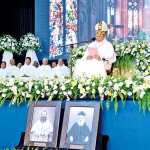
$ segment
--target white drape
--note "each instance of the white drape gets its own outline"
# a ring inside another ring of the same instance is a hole
[[[10,66],[10,61],[13,57],[13,53],[9,51],[4,51],[2,59],[2,61],[5,61],[6,62],[6,66]]]
[[[37,61],[39,63],[37,56],[34,50],[27,50],[26,57],[30,57],[31,59],[31,63],[33,66],[34,61]]]

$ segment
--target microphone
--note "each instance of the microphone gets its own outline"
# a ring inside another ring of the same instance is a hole
[[[95,41],[96,39],[94,36],[93,39],[92,37],[90,41]]]

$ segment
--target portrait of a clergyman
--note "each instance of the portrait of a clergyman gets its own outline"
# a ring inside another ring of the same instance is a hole
[[[53,131],[53,125],[47,118],[47,111],[42,111],[40,116],[38,120],[36,121],[35,122],[32,127],[30,133],[30,141],[34,141],[45,142],[50,142],[52,141]]]
[[[91,132],[88,126],[85,121],[86,113],[84,111],[80,111],[78,114],[77,118],[77,122],[74,123],[70,129],[67,134],[66,141],[66,143],[75,144],[89,144],[90,142],[90,138]]]

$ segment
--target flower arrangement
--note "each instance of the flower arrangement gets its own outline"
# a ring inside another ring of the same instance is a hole
[[[149,66],[150,60],[150,45],[145,41],[140,41],[133,39],[130,41],[124,41],[123,43],[119,43],[116,39],[113,45],[115,46],[115,51],[118,57],[117,56],[117,61],[115,63],[115,67],[119,68],[121,70],[125,69],[128,70],[132,70],[132,72],[137,74],[138,73],[142,74],[146,76],[149,74],[150,74]]]
[[[41,48],[41,44],[39,38],[34,36],[32,33],[26,33],[28,34],[24,35],[20,38],[19,45],[21,51],[31,50],[35,51],[36,50],[42,51]]]
[[[8,51],[13,53],[20,54],[18,50],[18,43],[16,39],[9,35],[5,35],[1,37],[0,38],[0,51],[4,50],[2,51]]]
[[[131,78],[125,78],[109,77],[105,79],[99,76],[94,76],[91,78],[87,78],[85,75],[79,78],[74,77],[72,78],[67,78],[62,80],[55,78],[47,78],[40,80],[33,79],[29,78],[18,78],[4,79],[0,80],[0,106],[4,103],[6,99],[11,99],[11,104],[15,104],[19,105],[28,99],[29,99],[29,105],[32,100],[38,101],[40,97],[41,98],[46,98],[50,101],[55,99],[59,99],[61,100],[65,99],[69,101],[71,99],[99,99],[100,97],[101,106],[103,106],[103,100],[105,97],[107,110],[109,108],[111,102],[114,102],[114,109],[116,113],[118,106],[118,99],[121,99],[124,106],[126,100],[128,96],[132,97],[133,101],[138,99],[139,107],[145,112],[146,108],[150,111],[150,77],[139,77],[135,76]]]
[[[73,48],[71,57],[68,59],[68,64],[71,64],[71,62],[73,67],[74,67],[76,63],[77,59],[81,59],[84,54],[84,53],[86,50],[88,46],[89,45],[83,45],[85,46],[81,46]]]

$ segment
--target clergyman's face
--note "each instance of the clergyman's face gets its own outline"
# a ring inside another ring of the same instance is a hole
[[[96,34],[96,39],[98,42],[102,42],[105,38],[105,35],[103,34]]]
[[[39,65],[37,61],[35,61],[34,64],[34,65],[37,69]]]
[[[84,124],[85,120],[85,116],[81,115],[79,115],[78,118],[78,125],[81,126]]]
[[[4,64],[2,61],[1,66],[1,68],[4,69],[6,68],[5,62]]]
[[[46,60],[44,60],[42,61],[43,65],[47,65],[48,63],[48,61]]]
[[[63,65],[63,60],[61,59],[58,60],[58,65],[61,66]]]
[[[41,119],[40,120],[41,122],[45,122],[47,119],[47,112],[42,112],[41,115]]]
[[[31,62],[30,59],[27,58],[26,60],[26,64],[29,65],[30,65]]]
[[[12,59],[11,58],[10,63],[13,67],[15,65],[15,61],[16,60]]]
[[[57,66],[56,62],[53,62],[52,64],[52,68],[56,67]]]

